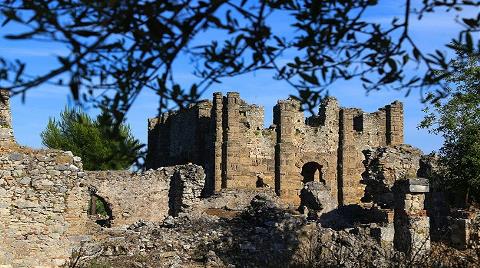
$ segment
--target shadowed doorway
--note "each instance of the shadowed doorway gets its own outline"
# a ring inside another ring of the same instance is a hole
[[[301,174],[303,177],[303,183],[306,183],[312,181],[322,182],[325,183],[322,172],[322,166],[316,162],[309,162],[305,164],[304,164],[302,168]]]

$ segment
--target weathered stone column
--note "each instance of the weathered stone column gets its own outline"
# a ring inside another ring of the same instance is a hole
[[[234,180],[237,174],[238,174],[239,162],[240,157],[239,156],[240,150],[239,146],[240,132],[240,125],[239,111],[240,105],[240,98],[239,93],[233,92],[228,92],[224,109],[224,114],[223,114],[225,122],[223,122],[224,127],[223,154],[224,154],[222,163],[223,167],[223,178],[222,187],[224,188],[228,187],[229,181]],[[226,115],[225,112],[225,107],[226,109]]]
[[[393,188],[395,196],[394,225],[395,230],[394,241],[394,245],[396,249],[410,255],[418,255],[430,249],[430,229],[429,220],[425,208],[425,195],[429,190],[428,180],[423,178],[414,178],[410,179],[397,181]]]
[[[301,188],[295,186],[300,183],[299,176],[292,171],[294,167],[295,154],[294,143],[295,119],[300,107],[298,102],[289,98],[288,100],[279,101],[274,109],[274,113],[277,135],[277,141],[275,149],[275,191],[282,199],[292,201],[299,204],[299,193]]]
[[[400,101],[396,101],[386,106],[386,118],[387,122],[386,128],[387,144],[392,145],[396,145],[403,144],[404,136],[404,126],[403,105]]]
[[[216,92],[213,96],[213,111],[212,115],[214,127],[214,139],[213,143],[214,149],[214,191],[217,192],[221,190],[222,186],[222,154],[223,132],[223,114],[222,116],[223,108],[223,98],[222,93]]]
[[[0,146],[10,145],[15,143],[13,132],[11,114],[9,98],[10,98],[10,90],[0,89]]]

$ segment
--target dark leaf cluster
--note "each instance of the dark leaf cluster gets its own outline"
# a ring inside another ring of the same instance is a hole
[[[20,23],[30,30],[5,36],[10,39],[24,39],[54,42],[65,46],[69,51],[68,56],[58,56],[58,67],[37,76],[29,76],[24,73],[25,65],[20,62],[9,62],[0,58],[0,78],[14,94],[23,94],[30,89],[46,82],[68,87],[73,97],[80,102],[87,102],[115,112],[115,122],[120,123],[142,90],[153,90],[159,97],[159,112],[176,107],[181,108],[198,101],[203,92],[222,79],[260,70],[272,70],[273,77],[287,82],[299,92],[294,96],[301,101],[305,109],[312,110],[328,91],[328,87],[339,80],[360,79],[367,91],[389,88],[406,90],[407,95],[413,89],[425,90],[435,87],[435,94],[428,100],[435,101],[447,94],[438,71],[447,74],[453,71],[445,52],[439,48],[432,53],[420,49],[410,33],[411,23],[419,23],[426,14],[441,10],[456,13],[462,29],[449,46],[461,46],[468,52],[479,51],[480,13],[463,12],[468,9],[479,10],[480,0],[424,0],[419,3],[405,0],[401,16],[395,17],[388,23],[373,22],[366,14],[380,4],[377,0],[285,0],[251,1],[214,0],[209,1],[169,0],[161,1],[127,0],[92,1],[88,0],[54,1],[44,0],[5,0],[0,4],[1,24]],[[190,56],[197,80],[188,85],[178,83],[174,71],[175,63],[180,56]],[[289,23],[289,29],[280,29],[269,18],[280,13]],[[417,73],[407,72],[408,68],[418,68]],[[64,83],[62,77],[68,77],[69,81]]]

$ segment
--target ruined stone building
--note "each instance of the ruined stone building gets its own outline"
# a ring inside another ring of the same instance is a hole
[[[359,203],[364,193],[364,185],[360,183],[364,169],[364,148],[403,144],[403,106],[401,102],[396,101],[372,113],[366,113],[359,109],[341,107],[335,98],[328,97],[322,101],[318,115],[305,118],[298,102],[292,99],[278,101],[274,108],[273,125],[264,129],[264,112],[263,107],[248,104],[240,98],[239,93],[231,92],[224,96],[220,93],[214,93],[212,101],[203,101],[181,111],[167,113],[149,120],[148,156],[148,166],[152,168],[179,164],[194,163],[203,166],[207,175],[207,191],[218,191],[223,188],[252,188],[268,186],[272,187],[281,198],[298,204],[298,195],[305,182],[316,180],[323,181],[331,190],[332,197],[338,197],[338,205]]]
[[[83,171],[82,159],[71,152],[47,149],[34,149],[18,145],[14,139],[9,104],[9,91],[0,90],[0,267],[65,267],[72,254],[90,243],[95,249],[100,241],[108,249],[115,237],[110,236],[120,229],[146,222],[159,223],[182,214],[212,215],[217,219],[219,210],[225,212],[242,211],[257,194],[278,195],[289,204],[298,205],[299,193],[304,184],[317,185],[327,201],[336,197],[339,201],[320,208],[316,212],[335,218],[345,208],[352,207],[382,215],[381,219],[372,218],[373,234],[382,245],[394,246],[405,253],[412,248],[425,248],[425,241],[430,239],[430,220],[435,226],[444,220],[438,212],[446,208],[431,201],[429,184],[422,172],[422,151],[403,143],[403,112],[401,103],[395,102],[373,113],[365,113],[358,109],[341,108],[334,98],[325,98],[318,114],[305,119],[296,100],[279,101],[275,107],[273,125],[267,129],[263,128],[264,116],[262,108],[242,101],[237,93],[230,93],[225,97],[216,92],[213,102],[203,101],[185,110],[162,115],[149,121],[149,166],[155,168],[136,173],[128,171]],[[445,222],[453,226],[451,240],[463,246],[477,236],[470,235],[471,218],[456,218]],[[106,214],[100,215],[96,210],[99,203],[103,205]],[[369,206],[341,206],[362,203],[376,204]],[[218,195],[204,197],[218,190]],[[117,229],[110,233],[108,228]]]
[[[133,173],[129,171],[84,171],[81,158],[65,151],[46,149],[38,150],[18,145],[14,140],[9,102],[9,91],[0,90],[0,267],[62,267],[72,255],[72,250],[87,242],[93,241],[101,226],[108,227],[125,226],[141,220],[160,222],[169,215],[175,215],[182,209],[199,200],[203,189],[205,176],[202,168],[195,165],[186,165],[162,168],[139,173]],[[103,203],[107,214],[104,218],[99,218],[95,210],[97,204],[96,199]]]

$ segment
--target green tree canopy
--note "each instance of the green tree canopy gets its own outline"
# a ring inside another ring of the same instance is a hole
[[[128,125],[120,124],[118,131],[113,130],[114,126],[111,122],[111,117],[107,112],[103,112],[94,120],[85,113],[77,109],[70,109],[66,108],[60,115],[60,119],[58,120],[51,118],[46,128],[41,134],[43,144],[49,148],[72,151],[76,155],[82,157],[85,170],[112,170],[127,169],[136,164],[141,156],[141,150],[143,146],[138,140],[134,138]]]
[[[427,114],[419,127],[428,128],[434,133],[442,135],[444,139],[444,143],[439,152],[440,159],[440,163],[445,169],[441,175],[441,183],[445,190],[452,190],[454,193],[464,195],[467,201],[480,201],[480,54],[469,54],[459,51],[459,57],[451,63],[456,66],[457,71],[447,76],[445,80],[449,83],[448,92],[451,96],[444,101],[436,104],[432,110],[427,109]]]

